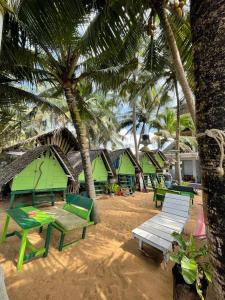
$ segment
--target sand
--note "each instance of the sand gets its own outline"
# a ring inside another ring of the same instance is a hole
[[[10,300],[77,300],[81,299],[94,300],[127,300],[137,300],[141,299],[156,300],[172,300],[172,277],[171,273],[172,263],[168,264],[165,270],[162,266],[162,256],[160,252],[150,247],[144,247],[148,256],[137,250],[138,242],[131,237],[131,230],[160,211],[154,207],[152,199],[153,193],[136,193],[132,196],[126,197],[116,197],[102,196],[97,200],[101,219],[101,224],[88,227],[86,239],[80,241],[62,252],[58,251],[56,247],[59,237],[58,233],[54,231],[49,251],[48,258],[38,258],[25,264],[22,271],[18,272],[15,267],[20,243],[17,237],[10,237],[0,248],[0,263],[4,270],[7,290]],[[191,211],[191,217],[185,229],[186,234],[193,232],[196,225],[196,217],[201,197],[197,196]],[[1,203],[0,221],[1,229],[5,217],[5,213],[8,203]],[[34,232],[29,237],[36,245],[40,244],[43,240],[38,233]],[[9,229],[13,229],[17,226],[11,221]]]

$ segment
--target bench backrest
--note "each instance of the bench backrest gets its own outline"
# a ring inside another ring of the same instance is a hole
[[[175,191],[164,188],[158,188],[158,186],[155,190],[155,194],[156,194],[164,195],[169,192],[170,193],[178,194],[179,196],[180,192],[181,191]]]
[[[91,198],[85,197],[79,195],[71,194],[67,194],[66,197],[66,202],[68,202],[64,205],[64,209],[70,212],[71,213],[73,213],[84,219],[89,221],[91,212],[93,207],[93,201]]]
[[[189,214],[190,200],[190,196],[186,196],[180,195],[171,194],[167,193],[165,196],[164,203],[163,202],[162,212],[166,213],[171,214],[185,218],[188,218]]]
[[[174,190],[180,191],[182,192],[186,192],[193,193],[194,195],[195,191],[194,188],[190,186],[184,186],[176,185],[172,185],[171,189]]]

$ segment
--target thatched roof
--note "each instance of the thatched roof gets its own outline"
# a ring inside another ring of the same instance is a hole
[[[95,150],[90,150],[90,156],[91,162],[100,155],[103,161],[110,176],[115,176],[116,174],[111,162],[109,154],[107,150],[105,149],[97,149]],[[79,151],[72,151],[67,154],[67,157],[70,163],[74,170],[75,174],[79,174],[83,171],[83,167],[82,162],[81,155]]]
[[[39,145],[54,145],[59,146],[64,153],[67,153],[72,150],[79,150],[79,148],[77,140],[75,136],[66,127],[62,127],[43,134],[37,135],[33,137],[8,147],[2,149],[2,152],[6,152],[25,148],[33,148]]]
[[[118,166],[118,161],[121,155],[125,153],[127,153],[131,160],[131,161],[135,168],[136,172],[142,172],[142,169],[136,158],[133,154],[130,148],[125,148],[123,149],[119,149],[111,152],[110,154],[110,158],[112,162],[113,167],[116,169],[117,164]]]
[[[71,180],[75,181],[75,177],[73,169],[70,164],[67,158],[60,148],[58,146],[45,145],[41,146],[40,146],[28,151],[18,158],[6,166],[5,167],[5,168],[1,170],[0,175],[0,190],[8,183],[27,166],[34,160],[38,158],[44,153],[49,150],[51,151],[58,160],[61,165],[66,173],[70,176]]]

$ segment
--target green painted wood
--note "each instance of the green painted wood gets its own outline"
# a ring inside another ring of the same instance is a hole
[[[94,181],[103,182],[107,182],[108,180],[108,172],[105,165],[103,160],[102,160],[101,156],[99,156],[93,160],[92,163],[92,173]],[[79,176],[79,181],[81,182],[85,182],[84,171],[82,171]]]
[[[7,215],[10,216],[23,230],[37,228],[44,225],[47,225],[55,220],[54,219],[46,213],[31,206],[27,206],[29,207],[24,207],[12,209],[8,209],[7,211]],[[36,216],[34,217],[29,217],[27,213],[30,211],[36,211]]]
[[[22,236],[21,244],[20,248],[18,261],[17,265],[17,269],[20,270],[22,269],[24,259],[25,249],[26,249],[27,237],[29,231],[28,230],[24,230]]]
[[[44,156],[44,154],[39,158],[30,163],[27,167],[14,177],[12,184],[11,191],[26,190],[35,190],[35,189],[39,190],[55,188],[62,188],[62,189],[67,187],[68,178],[60,164],[56,158],[52,154],[49,150]]]
[[[156,168],[149,159],[145,153],[140,160],[140,164],[142,168],[144,174],[155,174],[156,172]]]
[[[135,175],[135,169],[134,165],[133,165],[131,160],[127,153],[123,153],[120,157],[119,164],[119,166],[117,170],[116,171],[117,174],[120,175],[118,174],[129,175]]]

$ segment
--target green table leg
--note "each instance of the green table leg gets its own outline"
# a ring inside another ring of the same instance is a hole
[[[10,216],[7,215],[6,218],[5,224],[4,224],[2,236],[0,242],[1,243],[3,243],[6,239],[7,232],[10,219]]]
[[[15,193],[13,192],[11,192],[10,197],[10,206],[8,207],[13,208],[15,199]]]
[[[46,238],[45,243],[45,251],[43,255],[43,257],[47,257],[48,253],[49,246],[51,237],[52,225],[53,224],[49,224],[47,228]]]
[[[18,260],[17,267],[18,270],[22,270],[23,263],[24,259],[25,249],[26,249],[27,237],[29,231],[28,230],[24,230],[22,236],[21,244],[20,249],[19,256]]]

